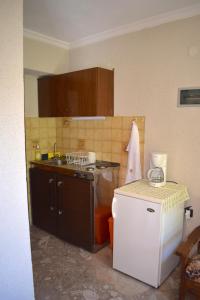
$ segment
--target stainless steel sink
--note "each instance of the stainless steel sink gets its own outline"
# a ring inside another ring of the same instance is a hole
[[[67,165],[65,164],[67,164],[65,160],[57,159],[53,159],[55,160],[45,160],[42,162],[48,165],[57,166]]]

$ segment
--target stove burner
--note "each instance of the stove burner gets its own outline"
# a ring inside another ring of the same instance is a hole
[[[94,171],[94,167],[87,167],[86,170],[89,171]]]
[[[95,167],[98,169],[104,169],[108,167],[104,165],[100,165]]]

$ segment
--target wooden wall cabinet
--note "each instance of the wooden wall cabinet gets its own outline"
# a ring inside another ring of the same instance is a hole
[[[96,67],[96,68],[87,69],[54,76],[46,76],[38,79],[38,90],[39,112],[39,116],[42,117],[87,116],[113,116],[114,110],[114,71]]]
[[[32,210],[32,220],[34,225],[68,242],[93,252],[94,240],[94,214],[93,191],[91,181],[78,178],[67,175],[63,175],[55,173],[35,167],[30,169],[31,204]]]

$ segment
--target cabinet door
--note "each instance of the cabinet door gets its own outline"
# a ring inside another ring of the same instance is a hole
[[[96,116],[96,82],[97,76],[96,69],[90,69],[88,70],[83,70],[69,73],[61,75],[57,78],[56,88],[56,92],[57,114],[59,116]]]
[[[46,76],[48,77],[43,77],[38,79],[38,103],[39,117],[56,117],[57,115],[56,107],[55,94],[55,90],[56,86],[57,78],[56,76]]]
[[[58,233],[59,237],[73,244],[84,248],[91,251],[94,244],[94,219],[93,194],[92,185],[91,181],[89,181],[82,179],[65,176],[59,176],[57,180],[57,190],[58,212]]]
[[[56,217],[57,219],[56,210],[56,202],[55,195],[56,191],[55,190],[56,186],[55,177],[52,173],[42,170],[35,168],[30,169],[30,178],[31,198],[32,216],[32,220],[34,225],[51,233],[54,234],[56,233]]]
[[[74,75],[64,74],[62,75],[57,76],[56,81],[55,93],[56,111],[57,116],[74,116],[78,115],[79,108],[78,107],[78,102],[79,98],[77,94],[77,92],[74,86]],[[72,74],[74,73],[69,73]]]

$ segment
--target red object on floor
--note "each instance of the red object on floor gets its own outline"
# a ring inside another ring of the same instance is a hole
[[[112,250],[113,248],[113,217],[111,217],[108,219],[109,227],[110,240],[110,244],[109,245]]]
[[[100,206],[102,207],[97,207],[95,210],[95,239],[97,244],[102,244],[109,240],[109,230],[108,219],[111,215],[111,208],[106,206]]]

